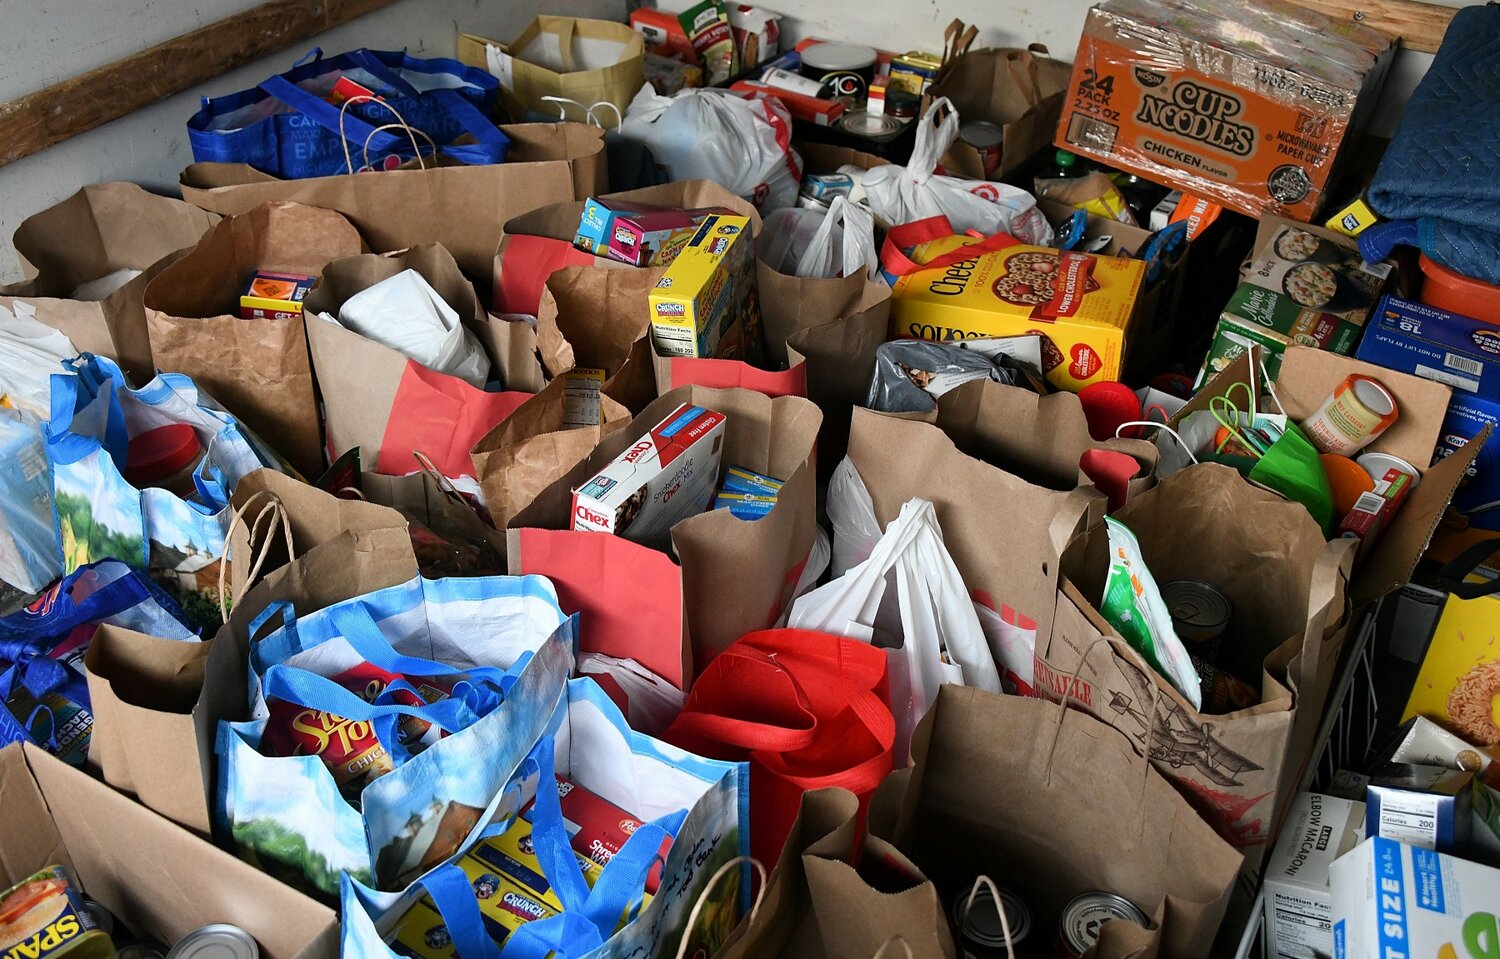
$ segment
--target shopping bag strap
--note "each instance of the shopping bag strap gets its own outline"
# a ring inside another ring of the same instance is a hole
[[[451,734],[462,731],[478,719],[468,702],[459,696],[452,696],[419,707],[390,701],[384,693],[373,702],[368,701],[330,679],[299,667],[277,664],[268,669],[262,681],[264,695],[267,699],[276,698],[307,708],[320,710],[352,721],[370,722],[382,744],[394,757],[405,750],[392,751],[396,737],[383,735],[382,720],[406,716],[424,720]]]
[[[405,655],[396,651],[377,624],[366,603],[357,600],[328,607],[326,612],[347,643],[366,661],[386,671],[407,676],[443,676],[461,673],[473,680],[492,683],[503,691],[508,691],[520,673],[516,666],[507,669],[491,666],[480,666],[461,668],[426,658]]]
[[[418,882],[425,890],[442,918],[460,959],[498,959],[500,950],[486,929],[474,890],[467,876],[459,866],[446,862],[424,875]]]
[[[978,242],[964,245],[921,263],[916,262],[905,251],[922,243],[957,235],[948,218],[940,215],[891,228],[882,245],[880,256],[882,270],[892,276],[899,277],[926,270],[941,269],[976,257],[981,254],[1020,244],[1018,239],[1008,234],[998,233],[980,238]]]
[[[128,434],[119,393],[128,387],[123,374],[115,364],[87,352],[65,363],[71,373],[53,374],[50,379],[51,403],[47,432],[49,456],[56,462],[64,465],[76,462],[101,446],[117,464],[124,465],[128,448]],[[102,425],[103,435],[85,434],[74,429],[76,416],[97,402],[107,403],[107,410]]]
[[[793,708],[808,721],[804,727],[794,727],[697,710],[691,694],[687,705],[672,724],[672,738],[699,739],[753,751],[789,752],[805,748],[815,741],[818,725],[811,703],[801,683],[773,654],[737,643],[725,650],[710,668],[714,675],[720,675],[737,666],[746,667],[780,683],[780,688],[765,688],[757,685],[752,694],[759,701],[783,701],[789,696]],[[750,694],[750,683],[746,683],[741,691]]]
[[[1493,556],[1500,551],[1500,538],[1489,538],[1470,545],[1441,568],[1438,574],[1439,585],[1460,600],[1469,600],[1493,595],[1500,591],[1500,576],[1477,583],[1466,582],[1467,577]]]

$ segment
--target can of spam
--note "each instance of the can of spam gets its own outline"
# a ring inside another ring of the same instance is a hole
[[[109,935],[98,928],[66,868],[60,865],[50,865],[17,884],[0,896],[0,959],[112,959],[115,949]]]
[[[1080,959],[1094,945],[1105,922],[1113,920],[1127,921],[1148,928],[1149,922],[1143,912],[1127,899],[1111,893],[1095,891],[1079,895],[1065,906],[1060,917],[1056,956],[1060,959]]]

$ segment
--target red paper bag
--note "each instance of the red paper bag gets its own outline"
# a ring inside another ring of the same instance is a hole
[[[555,271],[571,266],[594,266],[599,258],[574,246],[570,241],[546,236],[517,235],[507,237],[503,272],[497,274],[494,289],[494,308],[498,313],[536,315],[547,278]]]
[[[488,392],[477,388],[460,379],[432,371],[408,358],[391,407],[375,468],[376,473],[399,475],[412,471],[414,450],[424,452],[442,474],[449,476],[472,476],[471,448],[532,395],[524,392]]]
[[[756,391],[772,398],[783,396],[807,397],[807,376],[805,364],[799,361],[793,368],[777,371],[766,371],[739,360],[684,357],[664,357],[657,355],[655,359],[658,390],[662,394],[683,386],[697,386],[714,389],[728,389],[741,388]]]
[[[751,822],[752,854],[763,862],[777,862],[797,815],[803,791],[834,786],[846,788],[859,797],[860,830],[873,792],[894,767],[895,722],[887,704],[887,658],[884,651],[861,642],[807,630],[782,629],[749,633],[720,654],[694,683],[683,710],[663,738],[702,756],[751,763]]]

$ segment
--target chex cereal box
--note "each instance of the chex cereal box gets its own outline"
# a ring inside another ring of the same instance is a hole
[[[249,319],[290,319],[301,315],[303,301],[319,279],[313,276],[265,271],[257,271],[251,275],[240,298],[239,317]]]
[[[685,403],[638,440],[594,477],[576,489],[573,496],[573,530],[610,532],[647,545],[665,546],[670,528],[681,520],[707,510],[716,489],[725,425],[723,414]]]
[[[745,355],[748,337],[759,330],[758,303],[755,296],[755,262],[749,217],[715,214],[705,219],[649,295],[649,307],[653,337],[658,353],[665,356],[737,358]]]
[[[991,252],[941,268],[919,271],[895,280],[891,312],[894,337],[942,341],[1040,334],[1046,379],[1059,388],[1074,392],[1092,383],[1119,378],[1145,266],[1138,260],[1059,251],[1049,248],[1018,245]],[[918,264],[977,240],[956,235],[920,244],[909,253]]]

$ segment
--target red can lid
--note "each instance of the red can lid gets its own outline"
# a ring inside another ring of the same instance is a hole
[[[124,478],[134,486],[149,485],[166,477],[191,464],[200,454],[202,447],[193,428],[186,424],[170,424],[137,435],[129,441]]]

